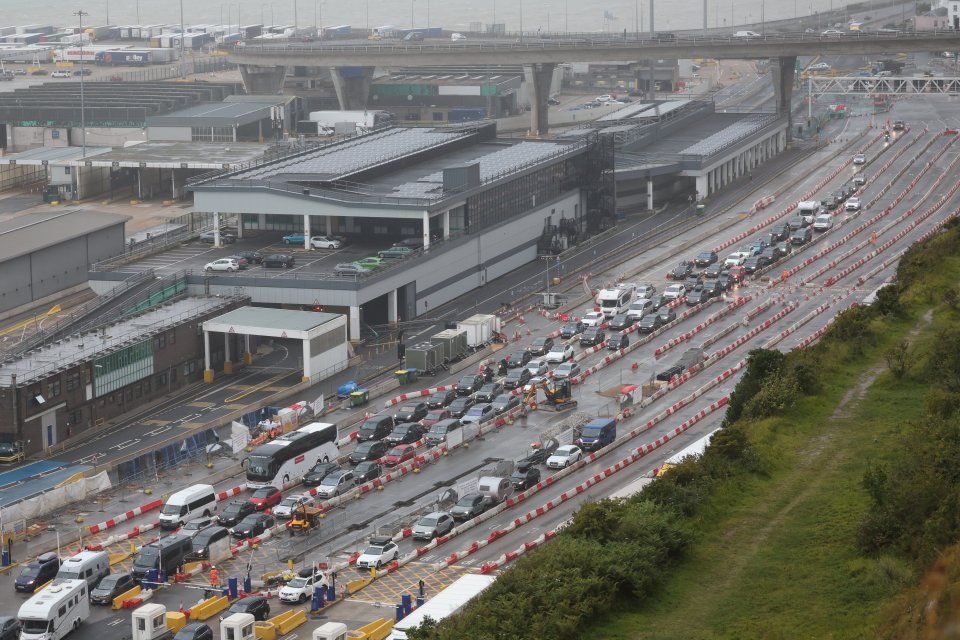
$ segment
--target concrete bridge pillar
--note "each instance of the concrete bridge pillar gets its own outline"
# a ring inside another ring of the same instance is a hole
[[[530,133],[536,136],[547,135],[549,126],[548,119],[548,100],[550,96],[550,90],[556,63],[539,63],[524,66],[525,79],[528,84],[531,103],[531,120]]]
[[[375,67],[330,67],[332,81],[340,106],[342,110],[366,110]]]
[[[770,66],[772,79],[774,84],[775,102],[778,115],[787,115],[788,119],[787,135],[788,139],[792,139],[792,115],[791,110],[792,93],[795,75],[796,56],[782,56],[777,58],[772,58]]]
[[[286,72],[286,66],[261,66],[242,64],[239,66],[242,80],[246,93],[253,95],[275,95],[281,93]]]

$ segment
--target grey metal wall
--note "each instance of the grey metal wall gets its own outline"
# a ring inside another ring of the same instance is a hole
[[[88,281],[88,264],[115,256],[124,251],[124,226],[122,222],[110,227],[48,247],[35,251],[30,254],[0,262],[0,272],[3,276],[0,280],[0,312],[7,311]]]

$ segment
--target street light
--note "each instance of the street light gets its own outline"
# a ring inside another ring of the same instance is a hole
[[[57,553],[58,557],[61,556],[61,549],[59,531],[56,527],[48,526],[48,530],[53,530],[56,535]]]
[[[82,25],[83,17],[89,14],[81,9],[73,14],[78,17],[79,23],[80,49],[80,99],[81,121],[82,157],[85,158],[86,154],[85,108],[84,87],[84,69],[83,65],[84,61],[83,44],[83,30]]]

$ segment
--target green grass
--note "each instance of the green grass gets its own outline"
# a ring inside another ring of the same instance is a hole
[[[584,637],[637,639],[794,638],[871,638],[884,604],[917,579],[907,563],[892,558],[864,559],[855,546],[856,527],[870,504],[859,484],[869,461],[883,461],[896,454],[890,447],[905,417],[921,413],[927,386],[906,379],[896,380],[886,372],[882,354],[909,334],[923,305],[919,304],[901,321],[885,320],[882,336],[858,357],[850,357],[842,346],[828,349],[822,361],[821,394],[803,398],[783,415],[749,424],[750,437],[760,451],[764,474],[742,476],[723,484],[701,511],[695,523],[696,543],[657,596],[638,609],[625,602],[621,613],[601,622]],[[916,339],[929,342],[935,329],[929,326]],[[852,394],[842,411],[836,409],[846,394]]]

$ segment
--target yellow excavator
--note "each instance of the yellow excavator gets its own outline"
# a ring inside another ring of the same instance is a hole
[[[524,398],[524,405],[534,410],[537,406],[537,390],[543,391],[545,398],[544,406],[558,412],[570,410],[576,408],[578,403],[572,399],[572,387],[569,379],[564,378],[555,380],[543,379],[530,385]]]

